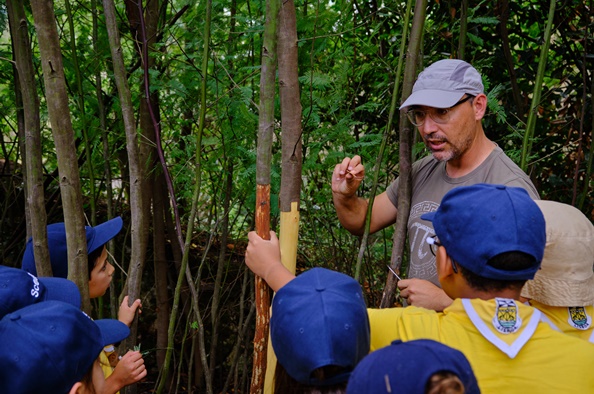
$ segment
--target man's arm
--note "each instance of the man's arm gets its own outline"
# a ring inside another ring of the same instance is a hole
[[[357,190],[364,177],[365,171],[358,155],[351,158],[345,158],[342,163],[336,165],[332,175],[332,184],[333,200],[339,221],[348,231],[355,235],[362,235],[365,227],[365,221],[368,205],[368,201],[356,195]],[[374,200],[371,217],[370,230],[370,234],[378,231],[392,224],[396,221],[397,210],[390,200],[385,192],[377,196]]]
[[[450,306],[453,301],[443,290],[427,280],[418,279],[412,278],[414,279],[406,279],[398,281],[397,285],[400,290],[400,296],[406,299],[408,305],[416,306],[434,310],[440,312],[449,306]]]

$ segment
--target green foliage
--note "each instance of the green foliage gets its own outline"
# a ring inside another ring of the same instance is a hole
[[[227,175],[231,176],[229,242],[238,250],[228,271],[239,271],[247,231],[253,228],[261,51],[265,1],[213,1],[213,16],[208,69],[202,70],[204,2],[173,1],[162,7],[156,45],[150,49],[156,63],[149,69],[150,91],[159,104],[158,120],[166,164],[171,174],[182,225],[187,225],[199,158],[202,178],[193,245],[195,254],[207,249],[205,238],[220,239]],[[352,274],[360,242],[339,225],[332,202],[330,179],[334,166],[348,156],[361,155],[368,175],[361,186],[360,194],[366,197],[371,186],[371,176],[388,116],[402,32],[404,3],[340,2],[297,2],[298,66],[303,119],[302,126],[303,158],[298,270],[320,265]],[[585,3],[573,0],[559,8],[549,54],[541,103],[536,109],[538,116],[529,172],[543,197],[570,203],[585,197],[581,209],[592,218],[594,180],[588,163],[592,150],[592,57],[586,54],[591,46],[591,12]],[[119,99],[112,73],[111,56],[100,8],[98,42],[93,42],[90,9],[79,5],[73,8],[76,33],[76,49],[83,76],[83,108],[77,107],[73,59],[62,3],[55,3],[73,122],[77,132],[77,143],[85,199],[96,198],[103,216],[107,203],[107,184],[113,185],[114,212],[129,217],[127,153]],[[489,109],[483,122],[487,135],[502,147],[512,159],[519,162],[527,112],[532,95],[547,10],[546,3],[535,1],[509,2],[508,38],[514,70],[508,69],[499,29],[500,17],[492,2],[482,1],[469,8],[466,58],[483,74]],[[440,59],[456,57],[460,27],[458,2],[430,2],[423,40],[422,68]],[[2,177],[2,262],[18,262],[24,238],[24,220],[23,173],[17,166],[16,172]],[[50,221],[60,221],[57,163],[46,107],[38,49],[32,18],[28,15],[39,93],[43,159]],[[0,112],[3,131],[0,158],[22,166],[12,63],[0,61]],[[362,271],[370,305],[379,301],[386,273],[385,264],[390,260],[392,228],[371,236]],[[144,96],[142,63],[127,19],[124,2],[116,2],[122,45],[136,118]],[[272,161],[271,190],[272,229],[277,229],[279,214],[281,124],[279,102]],[[398,137],[391,135],[379,177],[380,193],[398,176]],[[81,137],[84,126],[90,139],[97,194],[92,197]],[[201,151],[196,151],[202,77],[207,74],[205,127]],[[11,60],[11,44],[4,13],[0,14],[0,28],[4,27],[0,55]],[[97,70],[101,76],[101,99],[105,109],[105,131],[101,127],[95,76]],[[221,352],[218,379],[229,370],[230,343]],[[225,316],[236,318],[237,295],[226,297]],[[197,262],[204,258],[210,272],[216,271],[216,257],[193,256]],[[511,70],[516,78],[521,103],[516,102],[512,93]],[[415,158],[427,154],[422,141],[412,147]],[[228,324],[228,338],[236,338],[239,328]],[[175,14],[188,4],[187,10],[174,20]],[[151,166],[149,172],[161,171],[160,164]],[[112,179],[106,178],[105,165],[112,171]],[[129,245],[124,245],[121,256],[129,254]],[[210,284],[214,278],[205,274],[204,282]],[[109,149],[103,150],[103,135]],[[222,381],[214,384],[222,390]]]

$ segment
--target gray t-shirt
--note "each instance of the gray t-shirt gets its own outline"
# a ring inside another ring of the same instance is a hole
[[[437,210],[444,195],[450,190],[460,186],[465,186],[479,183],[500,184],[524,188],[533,199],[539,199],[537,190],[527,175],[497,146],[485,160],[477,168],[467,175],[457,178],[450,178],[446,172],[446,162],[439,162],[431,155],[415,162],[412,167],[412,191],[411,210],[408,222],[408,233],[410,249],[409,278],[418,278],[428,280],[439,286],[436,269],[435,258],[432,254],[426,241],[427,237],[435,235],[432,223],[421,219],[421,215]],[[398,207],[398,178],[386,190],[388,196],[394,206]]]

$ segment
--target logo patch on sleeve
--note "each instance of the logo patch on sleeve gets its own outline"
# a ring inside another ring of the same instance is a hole
[[[495,314],[492,321],[494,327],[499,333],[506,334],[514,333],[521,327],[522,323],[517,306],[514,300],[508,299],[496,298],[496,307]]]

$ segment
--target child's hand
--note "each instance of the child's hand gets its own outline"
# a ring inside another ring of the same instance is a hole
[[[135,313],[138,308],[139,315],[141,312],[141,307],[142,307],[140,299],[135,300],[131,306],[128,306],[129,297],[125,296],[120,306],[118,314],[118,320],[122,322],[128,326],[130,326],[135,316]]]
[[[274,231],[270,231],[270,240],[265,240],[259,236],[256,232],[252,231],[248,235],[249,242],[246,249],[246,265],[257,275],[264,279],[275,292],[295,277],[282,264],[280,250],[279,241]]]
[[[146,367],[140,351],[128,351],[119,361],[112,374],[106,381],[113,379],[111,383],[118,387],[119,390],[124,387],[137,382],[144,378],[147,374]]]

